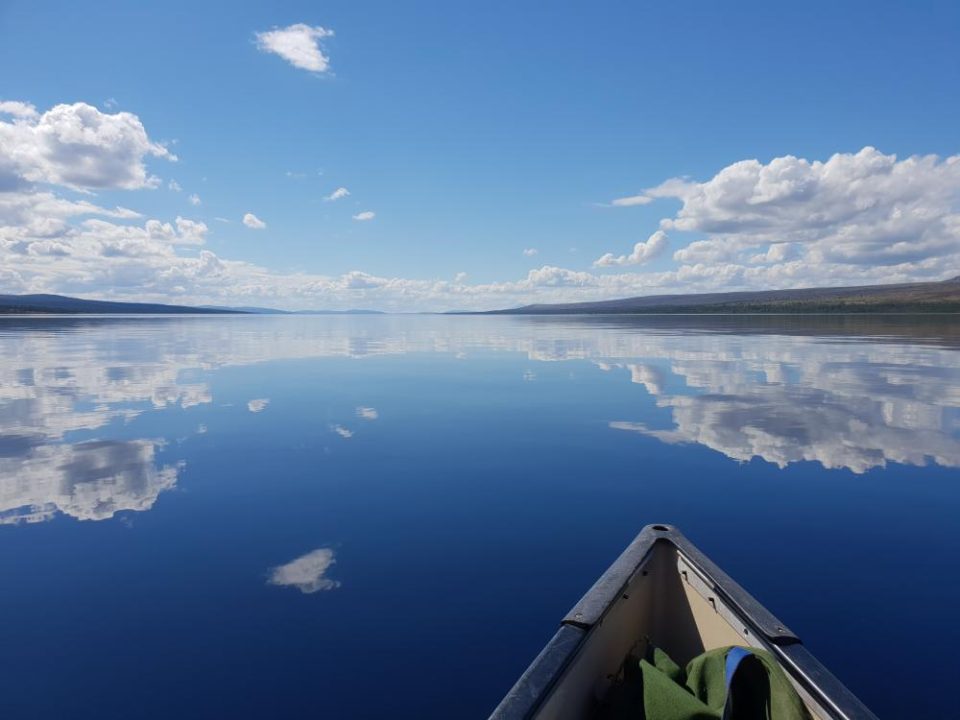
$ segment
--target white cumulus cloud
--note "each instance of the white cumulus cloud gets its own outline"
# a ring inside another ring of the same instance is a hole
[[[359,213],[352,216],[354,220],[359,221],[367,221],[371,220],[375,218],[375,213],[372,211],[364,211]]]
[[[668,242],[667,234],[658,230],[650,236],[647,240],[636,243],[632,252],[628,255],[615,256],[611,253],[607,253],[592,263],[597,267],[605,267],[625,265],[638,265],[647,263],[662,254],[666,247]]]
[[[207,224],[187,218],[142,218],[135,210],[59,195],[70,190],[133,189],[157,184],[143,164],[152,156],[173,158],[163,147],[150,140],[134,114],[104,114],[81,102],[40,113],[26,103],[7,101],[0,106],[0,293],[57,293],[95,298],[223,305],[262,305],[294,309],[481,310],[537,303],[589,301],[658,293],[907,282],[960,276],[960,156],[898,158],[867,148],[855,154],[839,154],[821,163],[787,156],[764,163],[752,160],[732,164],[704,182],[676,178],[644,191],[649,198],[678,198],[681,210],[661,221],[660,231],[670,233],[674,266],[655,272],[622,267],[650,259],[667,241],[655,234],[627,255],[611,255],[600,267],[617,266],[616,272],[597,273],[543,264],[520,277],[468,283],[466,273],[449,278],[378,276],[358,269],[335,276],[306,271],[292,273],[218,256],[204,247]],[[247,212],[245,226],[262,229],[267,224]],[[685,233],[696,233],[695,241],[683,247]],[[73,130],[62,127],[64,117],[72,118]],[[39,128],[50,125],[62,129],[59,134]]]
[[[295,67],[319,74],[329,72],[329,60],[321,45],[322,40],[334,35],[334,31],[318,26],[311,26],[301,23],[256,33],[257,46],[262,51],[277,54]]]
[[[684,203],[675,217],[661,220],[662,229],[705,233],[708,237],[676,252],[673,257],[680,263],[723,262],[745,263],[762,251],[770,263],[784,263],[794,256],[798,263],[793,270],[810,272],[817,266],[879,267],[897,265],[956,255],[960,246],[960,157],[913,156],[902,160],[867,146],[856,153],[837,153],[826,161],[812,161],[788,155],[776,158],[765,164],[757,160],[743,160],[725,168],[703,184],[676,180],[650,191],[661,197],[676,197]]]
[[[598,278],[590,273],[574,271],[553,266],[544,266],[528,272],[527,283],[533,287],[588,287],[598,284]]]
[[[118,189],[133,189],[157,186],[160,179],[148,174],[144,158],[151,156],[175,161],[176,157],[162,145],[150,140],[140,119],[130,112],[104,113],[87,103],[60,104],[41,114],[25,103],[6,101],[5,113],[14,117],[12,122],[0,120],[0,189],[38,182],[60,185],[79,190]]]
[[[644,192],[645,197],[678,199],[683,203],[677,213],[660,221],[660,231],[670,231],[676,242],[687,231],[701,236],[673,253],[676,270],[635,275],[647,287],[674,287],[679,290],[762,289],[940,280],[960,273],[960,156],[913,156],[902,159],[867,146],[857,153],[838,153],[823,162],[786,155],[765,163],[755,159],[735,162],[702,183],[676,177]],[[650,257],[639,244],[631,255],[618,256],[608,252],[594,264],[601,266],[628,264]]]
[[[18,101],[0,101],[0,113],[10,115],[19,118],[25,118],[30,119],[38,117],[38,113],[35,107],[29,103]]]

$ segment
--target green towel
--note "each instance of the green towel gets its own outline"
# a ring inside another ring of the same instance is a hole
[[[685,669],[676,664],[663,650],[654,647],[648,654],[650,659],[628,662],[624,669],[624,681],[611,692],[603,718],[629,718],[651,720],[721,720],[727,702],[726,671],[726,656],[730,648],[725,647],[703,653],[689,662]],[[733,679],[733,696],[736,703],[728,716],[731,720],[813,720],[777,662],[766,651],[750,648],[751,656],[743,660]]]

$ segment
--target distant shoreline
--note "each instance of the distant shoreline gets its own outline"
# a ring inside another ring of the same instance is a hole
[[[0,316],[18,315],[25,316],[60,315],[309,315],[354,315],[383,314],[378,311],[359,309],[339,311],[312,310],[308,311],[287,311],[268,308],[200,306],[187,306],[158,303],[145,303],[91,300],[66,296],[37,294],[33,295],[0,295]]]
[[[299,313],[282,313],[138,312],[20,312],[0,310],[0,321],[7,319],[144,319],[197,318],[222,317],[253,318],[356,317],[482,317],[513,317],[567,319],[661,319],[745,319],[806,318],[810,319],[875,318],[960,318],[960,310],[889,311],[789,312],[689,312],[545,312],[511,313],[492,311],[427,312],[413,313],[391,313],[387,312],[354,314],[333,312]]]
[[[240,312],[228,309],[206,308],[155,303],[143,303],[91,300],[55,295],[33,294],[35,295],[0,295],[0,315],[95,314],[149,314],[172,315],[196,314],[211,315],[236,314]]]
[[[575,303],[537,304],[513,308],[483,311],[456,311],[412,314],[448,315],[603,315],[607,316],[676,315],[822,315],[952,315],[960,313],[960,276],[945,281],[863,286],[640,296],[621,299]],[[0,316],[87,315],[380,315],[389,313],[367,309],[292,311],[253,307],[187,306],[162,304],[91,300],[54,295],[0,295]]]
[[[960,313],[960,276],[946,281],[886,285],[708,293],[643,296],[605,301],[531,305],[510,309],[490,311],[482,314],[507,315],[666,315],[684,314],[707,315],[721,314],[730,315],[808,314],[825,315],[851,314],[855,315],[892,314],[947,314]]]
[[[949,317],[960,316],[960,308],[948,310],[893,310],[837,311],[826,312],[822,311],[797,311],[793,312],[783,311],[693,311],[687,310],[672,312],[657,311],[653,312],[634,311],[618,312],[613,311],[599,312],[525,312],[503,311],[463,311],[440,313],[427,313],[431,315],[460,316],[489,316],[578,318],[589,317],[601,318],[646,317],[668,318],[673,317],[692,317],[696,318],[713,317],[867,317],[900,316]]]
[[[443,314],[458,316],[470,315],[491,316],[534,316],[579,317],[587,316],[604,317],[653,317],[692,316],[700,317],[719,316],[817,316],[825,317],[836,316],[905,315],[940,315],[947,316],[960,315],[960,305],[945,308],[941,307],[868,308],[864,309],[845,308],[834,310],[805,309],[801,310],[785,310],[777,308],[765,309],[750,308],[746,309],[721,308],[699,309],[683,307],[675,310],[661,309],[647,311],[641,310],[615,310],[593,311],[559,310],[531,310],[515,309],[508,310],[453,312]]]

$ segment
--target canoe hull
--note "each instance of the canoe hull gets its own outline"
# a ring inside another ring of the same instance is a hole
[[[732,645],[761,648],[774,656],[814,717],[832,720],[875,720],[875,716],[804,648],[799,638],[673,527],[664,525],[649,525],[641,533],[562,620],[560,628],[491,715],[494,720],[518,720],[528,718],[563,720],[591,717],[622,668],[625,657],[641,643],[648,642],[667,651],[681,665],[706,650]]]

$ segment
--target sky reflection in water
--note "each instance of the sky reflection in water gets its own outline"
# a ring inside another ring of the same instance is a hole
[[[880,580],[907,550],[929,552],[924,540],[890,549],[898,516],[909,509],[941,543],[931,559],[948,559],[959,543],[954,526],[960,458],[960,366],[955,322],[908,319],[609,319],[426,317],[294,318],[0,319],[0,523],[7,525],[0,565],[8,582],[0,597],[30,631],[7,628],[2,659],[18,668],[4,681],[42,694],[34,714],[115,717],[150,698],[151,717],[229,712],[295,715],[314,707],[329,715],[375,715],[391,709],[417,707],[426,715],[487,712],[546,639],[558,618],[644,523],[674,521],[805,637],[816,653],[869,702],[896,702],[853,662],[860,651],[885,647],[870,634],[857,592],[890,592],[874,613],[889,622],[904,594],[902,582]],[[117,677],[131,680],[114,699],[95,699],[83,658],[90,652]],[[930,624],[959,596],[951,584],[926,600]],[[363,668],[385,662],[377,693],[364,693]],[[799,596],[811,579],[832,584],[811,604]],[[72,628],[65,638],[42,620],[50,612]],[[756,549],[755,534],[781,539],[780,548]],[[458,672],[448,666],[457,654],[473,658]],[[925,580],[927,568],[913,566],[905,579]],[[133,682],[132,668],[154,669]]]

